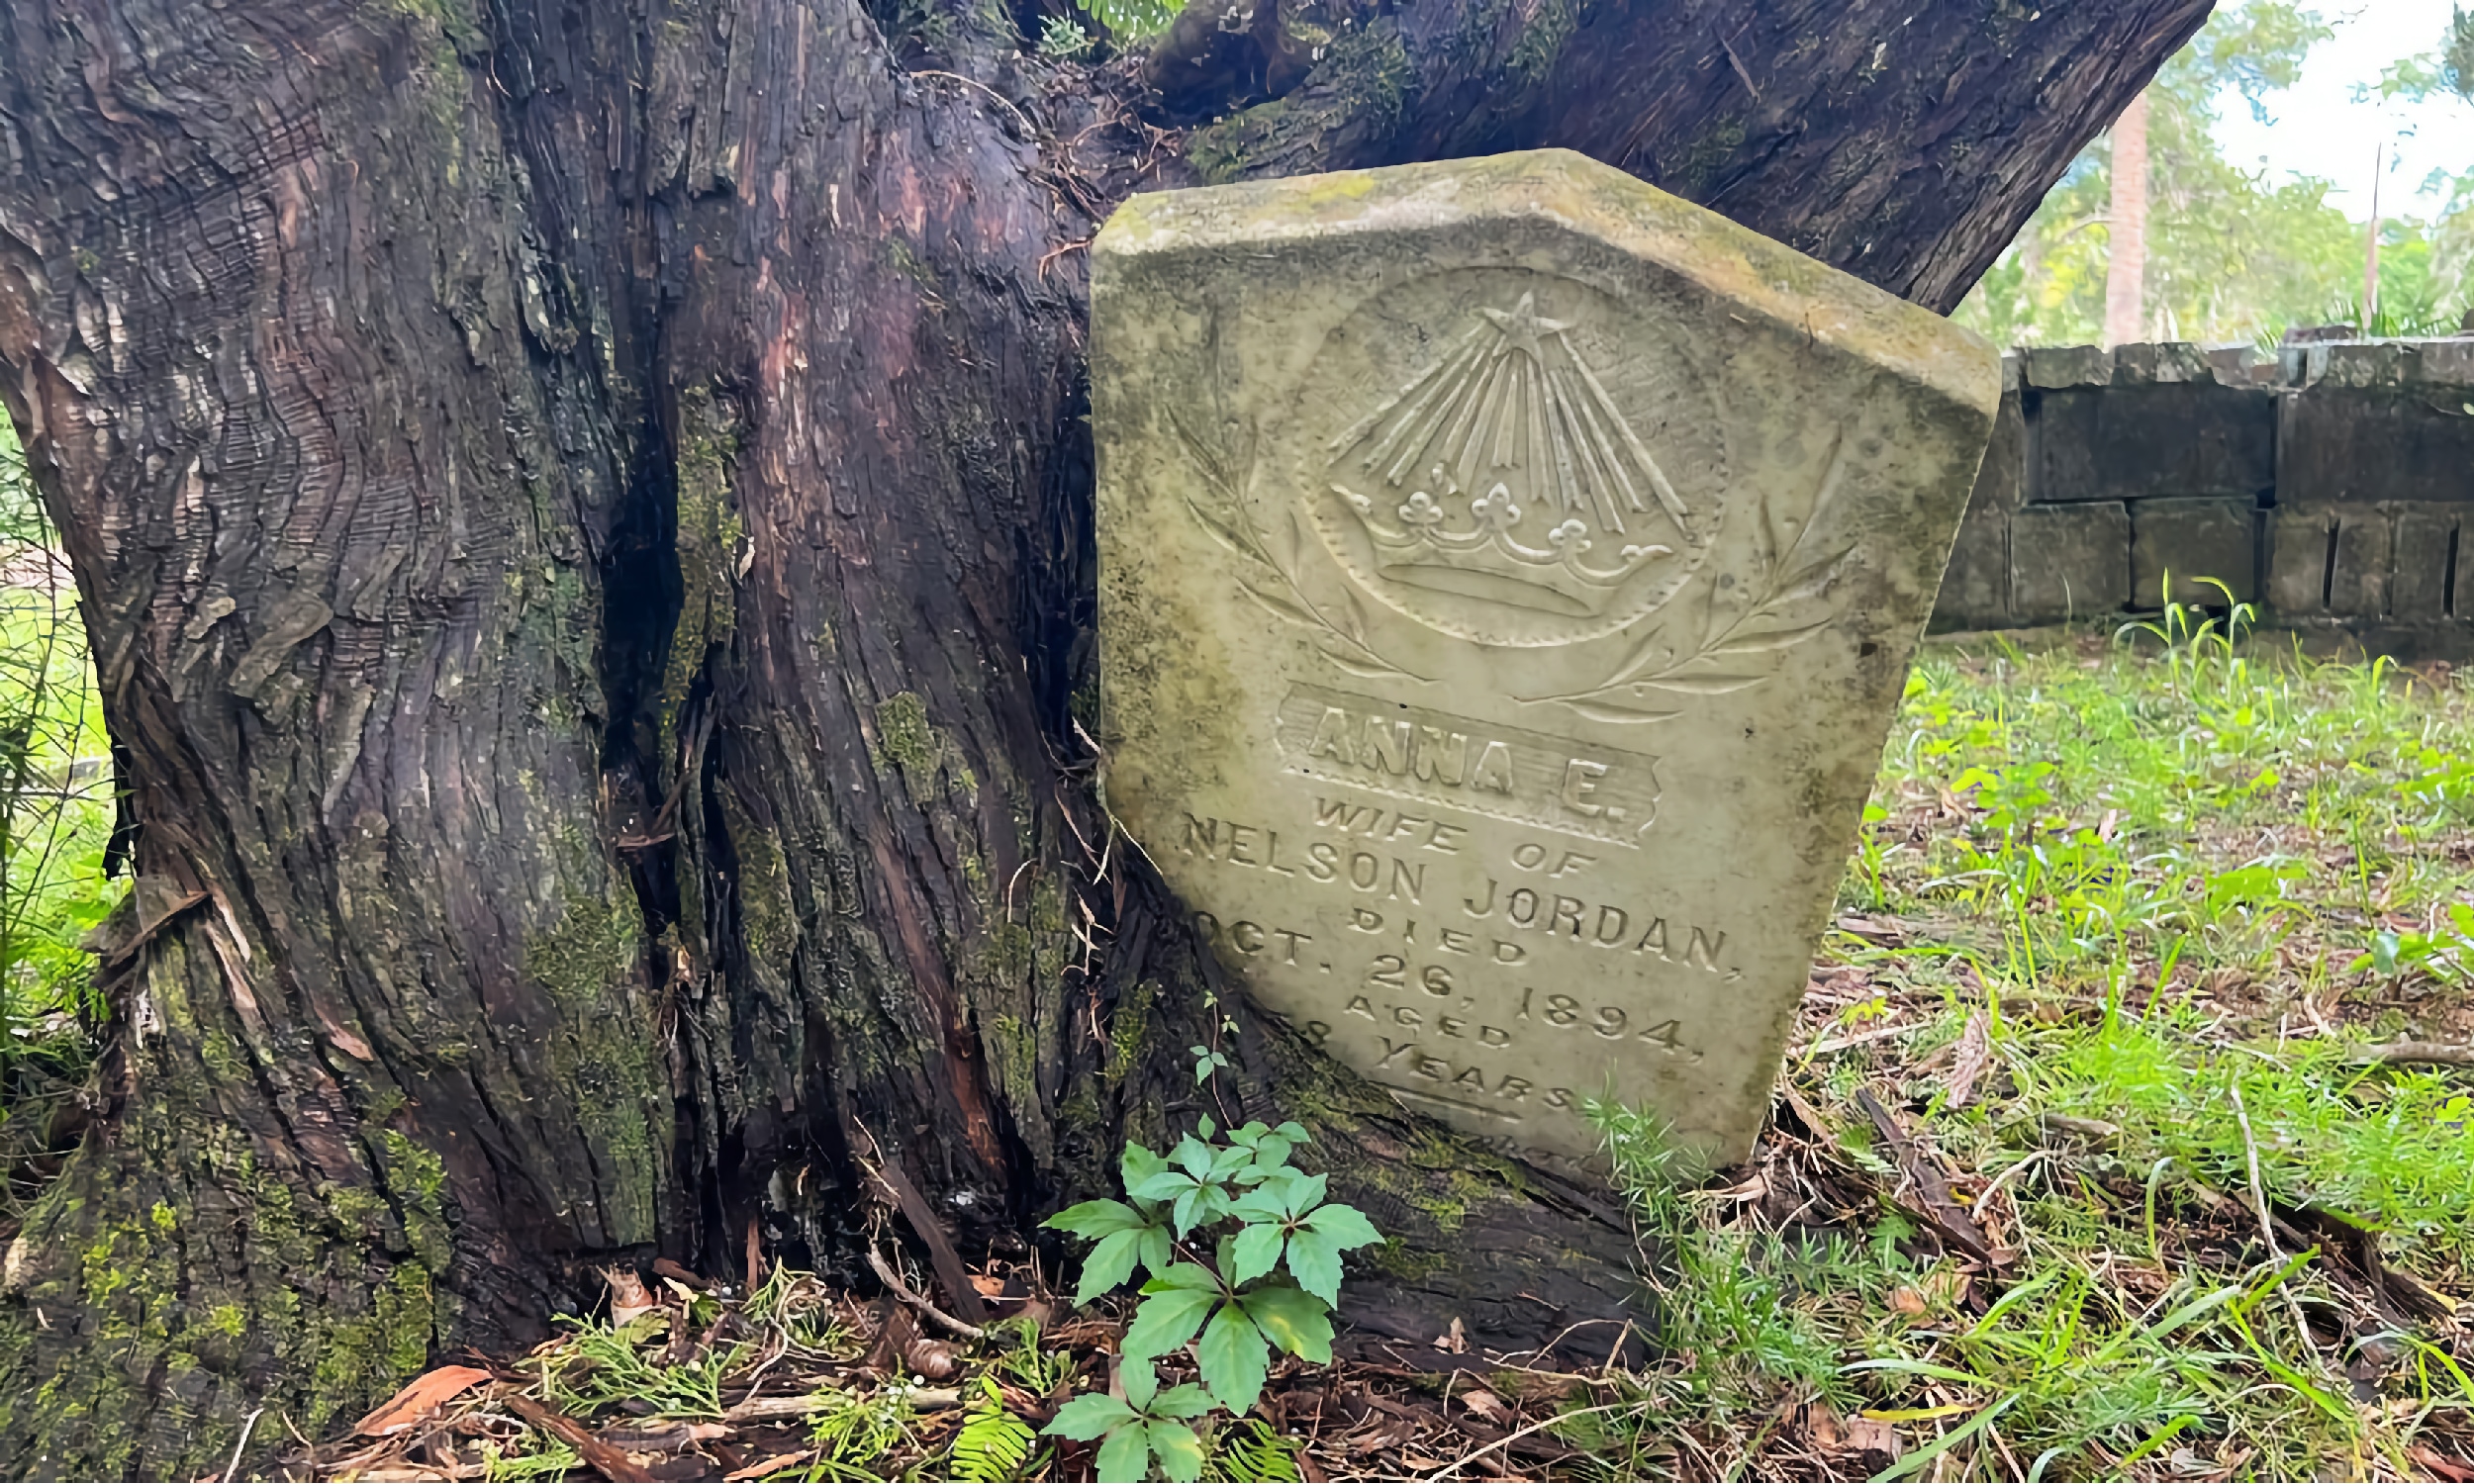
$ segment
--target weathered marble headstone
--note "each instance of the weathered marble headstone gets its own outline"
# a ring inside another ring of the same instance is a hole
[[[1256,995],[1413,1107],[1528,1153],[1587,1162],[1598,1144],[1578,1105],[1594,1094],[1652,1106],[1717,1159],[1749,1150],[1988,429],[2000,387],[1994,350],[1941,319],[1581,155],[1551,151],[1133,198],[1092,247],[1105,798]]]

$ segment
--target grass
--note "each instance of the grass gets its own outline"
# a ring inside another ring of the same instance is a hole
[[[1663,1362],[1631,1379],[1633,1404],[1571,1425],[1604,1476],[2020,1478],[2474,1477],[2474,1362],[2453,1313],[2474,1268],[2474,1107],[2465,1070],[2392,1060],[2387,1043],[2474,1041],[2474,689],[2461,677],[2256,652],[2217,623],[2178,608],[2158,622],[2036,653],[1982,643],[1930,650],[1912,675],[1770,1130],[1752,1169],[1696,1185],[1643,1114],[1602,1109],[1620,1176],[1662,1252]]]
[[[2474,1041],[2474,687],[2447,672],[2310,662],[2179,609],[2154,624],[2028,652],[1985,642],[1931,648],[1916,667],[1755,1160],[1707,1179],[1683,1163],[1648,1114],[1603,1108],[1618,1185],[1641,1216],[1657,1359],[1585,1378],[1504,1368],[1430,1378],[1364,1360],[1277,1369],[1261,1414],[1214,1433],[1209,1477],[2097,1479],[2474,1478],[2474,1364],[2455,1314],[2474,1282],[2474,1079],[2430,1058]],[[783,1272],[746,1300],[656,1290],[660,1310],[622,1325],[583,1319],[422,1433],[333,1444],[296,1460],[319,1476],[565,1478],[591,1471],[572,1446],[509,1411],[519,1394],[651,1458],[650,1436],[745,1479],[1089,1478],[1091,1450],[1029,1435],[1070,1392],[1105,1387],[1116,1327],[1106,1310],[1066,1319],[1033,1264],[1001,1264],[1015,1318],[977,1341],[867,1338],[893,1313]]]

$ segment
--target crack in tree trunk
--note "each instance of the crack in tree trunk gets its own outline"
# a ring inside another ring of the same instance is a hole
[[[0,1466],[22,1473],[164,1474],[217,1468],[258,1405],[313,1433],[387,1391],[444,1346],[518,1346],[595,1294],[594,1265],[661,1256],[730,1272],[752,1219],[779,1250],[858,1278],[860,1153],[893,1162],[965,1248],[1015,1243],[1058,1203],[1110,1191],[1124,1140],[1160,1141],[1199,1111],[1306,1122],[1336,1187],[1397,1237],[1351,1285],[1343,1315],[1370,1333],[1425,1342],[1447,1330],[1603,1358],[1610,1336],[1570,1328],[1626,1311],[1633,1236],[1608,1199],[1445,1133],[1251,1009],[1092,796],[1093,549],[1081,245],[1127,193],[1195,179],[1559,143],[1589,149],[1923,302],[1952,303],[2078,146],[2206,14],[2206,0],[2105,0],[2039,20],[1974,6],[1668,5],[1442,3],[1396,10],[1301,60],[1269,10],[1220,83],[1234,115],[1180,136],[1125,61],[1095,70],[1027,60],[1001,12],[954,3],[871,14],[853,0],[15,0],[0,19],[0,389],[71,553],[130,804],[135,871],[197,906],[125,941],[89,1137],[12,1241],[0,1285]],[[1229,1049],[1236,1071],[1198,1092],[1184,1048]]]

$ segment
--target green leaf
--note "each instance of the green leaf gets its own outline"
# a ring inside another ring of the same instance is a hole
[[[1278,1225],[1266,1223],[1247,1226],[1236,1238],[1230,1278],[1233,1283],[1242,1284],[1272,1270],[1279,1262],[1285,1238],[1284,1229]]]
[[[1204,1330],[1195,1351],[1203,1383],[1223,1407],[1240,1416],[1251,1409],[1260,1396],[1268,1370],[1270,1345],[1243,1309],[1233,1302],[1220,1307]]]
[[[1193,1189],[1196,1183],[1191,1177],[1173,1167],[1165,1167],[1147,1175],[1138,1183],[1128,1187],[1129,1196],[1153,1200],[1169,1200]]]
[[[1145,1230],[1116,1230],[1103,1238],[1088,1256],[1076,1291],[1075,1302],[1079,1307],[1126,1282],[1133,1273]]]
[[[1357,1208],[1343,1204],[1331,1204],[1319,1208],[1305,1218],[1305,1225],[1332,1239],[1337,1250],[1344,1251],[1383,1241],[1379,1231]]]
[[[1207,1391],[1194,1383],[1185,1383],[1157,1397],[1146,1410],[1147,1415],[1156,1418],[1184,1419],[1199,1416],[1209,1411],[1215,1404]]]
[[[1135,1411],[1147,1415],[1151,1411],[1158,1388],[1157,1371],[1149,1358],[1121,1357],[1119,1381],[1126,1400]]]
[[[1275,1189],[1266,1189],[1248,1193],[1229,1204],[1229,1214],[1241,1220],[1249,1222],[1283,1222],[1287,1214]]]
[[[1200,1439],[1185,1423],[1172,1421],[1154,1421],[1147,1426],[1149,1446],[1159,1459],[1160,1471],[1165,1479],[1184,1484],[1201,1478],[1204,1450]]]
[[[1325,1234],[1308,1227],[1290,1233],[1285,1253],[1286,1267],[1301,1288],[1328,1304],[1336,1306],[1343,1269],[1336,1244]]]
[[[1293,1121],[1286,1121],[1277,1127],[1274,1132],[1288,1140],[1292,1147],[1302,1146],[1311,1142],[1310,1136],[1301,1125]]]
[[[1102,1484],[1140,1484],[1148,1476],[1150,1456],[1149,1430],[1146,1424],[1134,1422],[1113,1431],[1098,1450],[1095,1461],[1097,1475]]]
[[[1211,1292],[1179,1288],[1153,1294],[1142,1301],[1121,1345],[1121,1354],[1128,1359],[1148,1359],[1174,1351],[1187,1345],[1220,1296],[1215,1287]]]
[[[1178,1195],[1173,1208],[1173,1220],[1178,1236],[1183,1237],[1208,1218],[1207,1214],[1201,1214],[1202,1199],[1207,1187],[1196,1185]]]
[[[1090,1239],[1094,1239],[1143,1226],[1142,1216],[1128,1205],[1112,1200],[1093,1200],[1070,1207],[1047,1220],[1042,1226]]]
[[[1255,1143],[1256,1163],[1267,1172],[1284,1165],[1293,1147],[1292,1141],[1279,1133],[1268,1133]]]
[[[1219,1151],[1212,1161],[1209,1172],[1211,1177],[1224,1180],[1230,1175],[1255,1161],[1253,1152],[1243,1147],[1229,1147]]]
[[[1042,1433],[1083,1441],[1094,1439],[1135,1417],[1137,1413],[1124,1402],[1103,1393],[1087,1393],[1073,1398],[1060,1409]]]
[[[1171,1159],[1186,1170],[1194,1180],[1199,1181],[1207,1177],[1212,1167],[1213,1152],[1210,1146],[1191,1136],[1187,1136],[1171,1153]]]
[[[1331,1356],[1330,1345],[1333,1333],[1328,1307],[1320,1298],[1300,1290],[1275,1286],[1259,1289],[1242,1296],[1239,1300],[1260,1332],[1285,1350],[1317,1363],[1329,1364]]]
[[[1198,1263],[1188,1262],[1171,1265],[1144,1287],[1143,1292],[1149,1294],[1181,1289],[1214,1292],[1220,1291],[1221,1285],[1217,1275]]]
[[[1125,1187],[1130,1194],[1136,1193],[1136,1187],[1169,1167],[1166,1159],[1143,1146],[1129,1143],[1121,1158],[1121,1175]]]
[[[1322,1203],[1327,1193],[1328,1177],[1323,1174],[1308,1175],[1290,1170],[1282,1185],[1282,1198],[1285,1211],[1291,1215],[1299,1215]]]
[[[1172,1235],[1165,1226],[1152,1226],[1139,1235],[1139,1253],[1142,1267],[1153,1274],[1161,1273],[1172,1265],[1174,1258],[1174,1247]]]

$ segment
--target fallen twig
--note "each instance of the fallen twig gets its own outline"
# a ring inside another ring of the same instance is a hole
[[[521,1394],[508,1394],[500,1402],[531,1424],[571,1446],[585,1463],[613,1484],[653,1484],[654,1476],[629,1458],[625,1451],[602,1440],[576,1421]]]
[[[847,1398],[837,1393],[815,1392],[802,1396],[749,1399],[727,1410],[722,1417],[725,1422],[735,1425],[757,1422],[796,1419],[830,1410],[846,1402]],[[910,1407],[923,1411],[946,1410],[961,1405],[961,1394],[959,1388],[895,1387]]]
[[[2356,1066],[2387,1065],[2420,1065],[2461,1067],[2474,1067],[2474,1047],[2442,1043],[2401,1040],[2396,1042],[2356,1046],[2349,1051],[2347,1061]]]
[[[1824,1039],[1790,1051],[1789,1058],[1800,1063],[1816,1056],[1847,1049],[1925,1029],[1921,1022],[1903,1022],[1848,1036]]]
[[[1004,107],[1020,125],[1027,141],[1036,142],[1041,134],[1017,105],[986,84],[975,79],[958,73],[936,69],[920,69],[909,74],[918,77],[933,77],[957,82],[976,89]]]
[[[237,1478],[244,1450],[256,1424],[266,1409],[261,1406],[249,1414],[236,1445],[230,1462],[220,1477],[228,1482]]]
[[[802,1449],[769,1456],[752,1465],[723,1474],[723,1478],[731,1484],[760,1479],[807,1461],[813,1455],[814,1449]]]
[[[869,1266],[891,1292],[928,1318],[961,1338],[975,1340],[983,1338],[987,1332],[982,1328],[968,1324],[941,1311],[928,1300],[905,1285],[874,1246],[869,1246],[866,1255]]]
[[[1890,1147],[1897,1162],[1918,1195],[1914,1202],[1900,1202],[1951,1245],[1986,1265],[1996,1264],[1996,1253],[1972,1215],[1953,1199],[1945,1176],[1893,1114],[1868,1089],[1858,1088],[1856,1100]]]
[[[879,1142],[862,1126],[876,1158],[864,1167],[893,1198],[909,1226],[927,1248],[937,1277],[962,1320],[975,1327],[984,1324],[988,1318],[976,1289],[970,1284],[968,1270],[936,1215],[901,1167],[898,1159],[885,1152]],[[979,1338],[976,1327],[966,1337]]]
[[[2282,1261],[2282,1255],[2275,1230],[2276,1222],[2264,1194],[2258,1151],[2236,1076],[2229,1082],[2231,1098],[2245,1149],[2248,1183],[2256,1216],[2272,1261]]]
[[[2281,1264],[2284,1258],[2275,1234],[2278,1223],[2265,1197],[2258,1151],[2239,1085],[2239,1076],[2236,1075],[2229,1082],[2231,1098],[2245,1149],[2249,1187],[2262,1234],[2272,1264]],[[2312,1335],[2298,1297],[2290,1284],[2280,1282],[2278,1286],[2290,1311],[2299,1345],[2325,1367],[2326,1363]]]
[[[1628,1408],[1641,1409],[1647,1403],[1635,1401],[1602,1404],[1558,1415],[1515,1432],[1467,1453],[1443,1468],[1423,1477],[1431,1482],[1450,1478],[1477,1458],[1505,1448],[1510,1444],[1571,1419]]]

